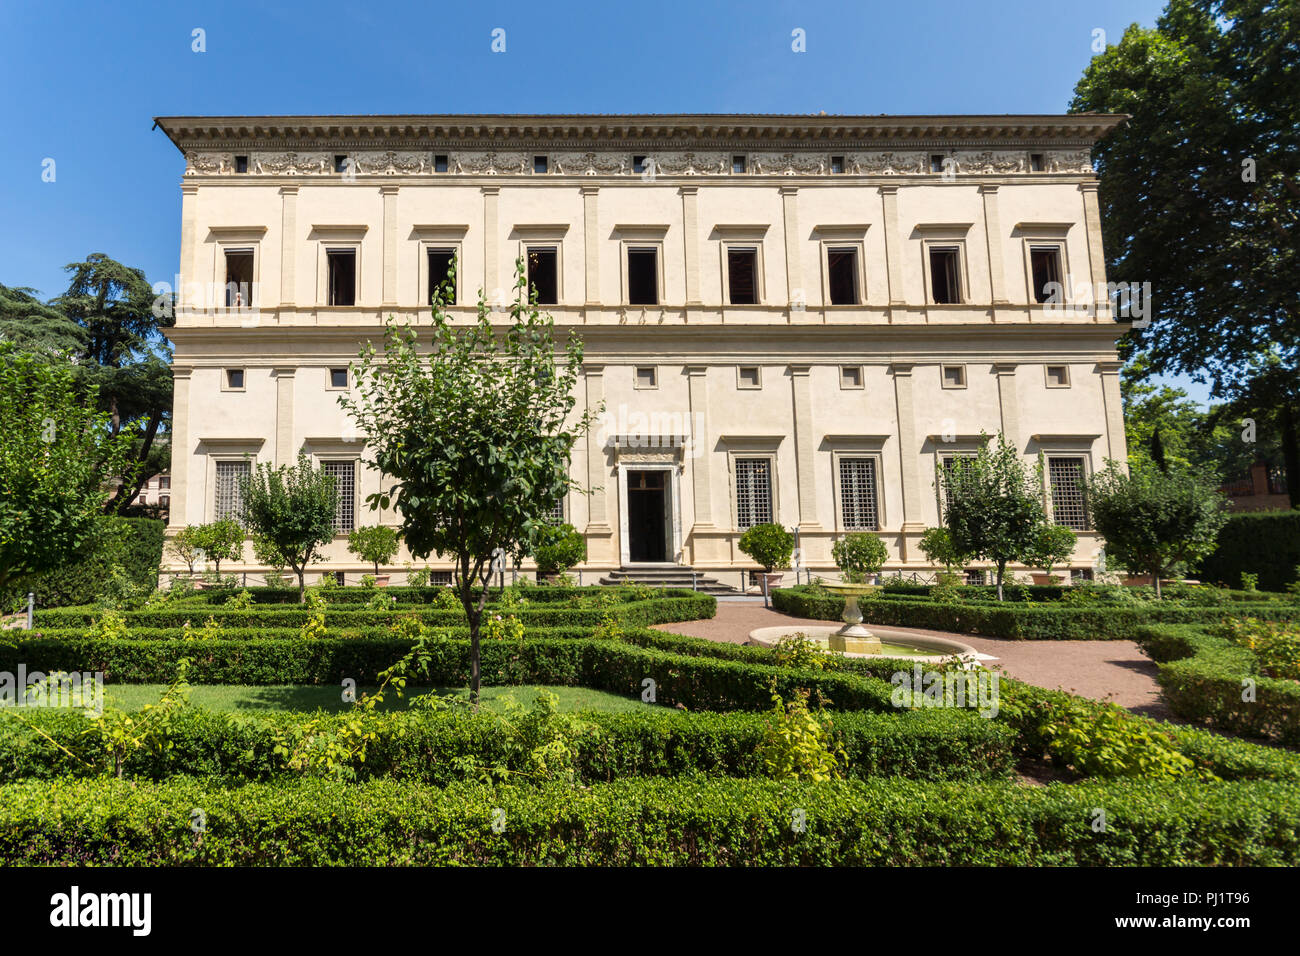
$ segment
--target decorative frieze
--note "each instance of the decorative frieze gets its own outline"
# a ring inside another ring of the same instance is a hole
[[[548,153],[550,173],[541,175],[668,177],[751,175],[831,176],[830,154],[817,151],[747,152],[747,173],[732,173],[732,152],[718,150],[646,152],[643,170],[634,172],[631,153],[591,150]],[[490,176],[495,175],[533,175],[533,153],[517,150],[449,150],[447,172],[438,175]],[[351,151],[348,175],[424,176],[434,173],[434,150]],[[325,152],[251,151],[247,155],[247,174],[274,176],[336,176],[333,155]],[[932,175],[926,152],[850,152],[844,155],[844,174],[874,176]],[[1001,175],[1024,174],[1030,172],[1029,153],[1020,149],[946,152],[944,158],[953,160],[956,175]],[[186,153],[186,176],[234,174],[236,166],[234,151],[192,150]],[[1088,150],[1043,152],[1043,172],[1062,174],[1092,173],[1093,169]]]

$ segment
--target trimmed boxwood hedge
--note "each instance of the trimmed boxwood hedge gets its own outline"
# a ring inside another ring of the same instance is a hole
[[[1300,563],[1300,510],[1267,512],[1249,512],[1232,514],[1219,532],[1216,549],[1201,562],[1200,573],[1203,578],[1233,587],[1241,586],[1241,572],[1258,574],[1258,587],[1270,591],[1281,591],[1289,584],[1296,581],[1296,568]]]
[[[381,779],[353,785],[309,780],[219,789],[194,779],[176,778],[158,784],[104,780],[31,781],[0,786],[0,860],[9,865],[475,865],[646,865],[842,866],[857,865],[1300,865],[1300,786],[1279,783],[1155,784],[1141,782],[1023,787],[1011,784],[923,783],[896,779],[812,784],[748,780],[623,780],[586,787],[433,787]],[[190,829],[193,809],[202,808],[207,826],[198,835]],[[1107,827],[1101,834],[1091,828],[1097,806],[1106,808]]]
[[[345,587],[328,587],[323,591],[331,604],[363,604],[377,594],[393,598],[401,605],[432,604],[441,593],[452,591],[448,586],[386,586],[382,588],[369,588],[354,585]],[[254,603],[272,605],[299,604],[297,587],[234,586],[209,588],[175,599],[179,603],[221,605],[237,590],[247,590]],[[524,586],[517,591],[531,603],[557,603],[579,598],[593,598],[598,595],[631,596],[641,589],[629,587],[595,586],[572,587],[552,585]],[[690,589],[652,589],[660,596],[699,595]],[[500,589],[491,587],[490,602]],[[476,587],[474,594],[480,593]]]
[[[688,591],[679,591],[664,596],[601,607],[574,607],[531,604],[509,609],[488,607],[488,613],[511,614],[528,627],[596,627],[609,614],[627,626],[637,626],[714,617],[717,608],[714,596]],[[217,605],[182,603],[124,612],[128,628],[181,628],[187,622],[196,628],[211,618],[231,628],[296,628],[305,623],[310,612],[302,605],[266,605],[244,610]],[[388,626],[397,614],[414,615],[430,626],[453,627],[466,624],[462,610],[438,610],[412,607],[386,611],[334,605],[325,610],[326,627],[333,629],[353,629]],[[34,616],[35,629],[88,627],[104,613],[99,608],[83,606],[42,610]]]
[[[760,749],[768,725],[766,716],[752,713],[687,713],[648,707],[642,713],[582,713],[592,732],[572,738],[576,780],[589,783],[635,777],[700,775],[765,776]],[[994,779],[1008,776],[1014,762],[1011,729],[968,712],[934,710],[888,714],[843,712],[832,715],[833,734],[847,755],[847,772],[851,777],[896,776],[918,779]],[[358,779],[389,777],[445,786],[465,777],[456,760],[470,756],[487,765],[508,764],[507,729],[499,718],[486,714],[398,712],[365,715],[362,725],[375,735],[363,763],[354,759],[350,764]],[[276,731],[289,730],[305,721],[301,714],[274,713],[252,717],[190,709],[178,718],[166,751],[132,751],[124,766],[125,776],[152,779],[188,774],[234,784],[299,776],[274,755]],[[10,780],[92,775],[104,772],[104,756],[92,750],[83,715],[65,712],[30,711],[26,719],[70,754],[14,721],[0,721],[0,775]],[[325,727],[350,719],[349,714],[323,717]]]
[[[864,623],[869,625],[909,627],[1021,640],[1106,640],[1135,639],[1139,628],[1154,623],[1210,623],[1230,617],[1253,617],[1276,621],[1300,620],[1300,603],[1260,603],[1207,607],[1151,603],[1138,606],[1123,605],[1098,607],[997,605],[981,603],[941,603],[914,599],[860,600]],[[771,593],[774,608],[792,616],[824,620],[840,620],[844,606],[844,598],[809,594],[801,589],[777,589]]]
[[[1260,674],[1255,655],[1248,649],[1192,626],[1149,626],[1138,630],[1138,644],[1159,665],[1157,679],[1170,709],[1178,717],[1234,733],[1273,739],[1292,746],[1300,744],[1300,682],[1271,678]],[[1254,682],[1254,701],[1243,700],[1246,679]]]

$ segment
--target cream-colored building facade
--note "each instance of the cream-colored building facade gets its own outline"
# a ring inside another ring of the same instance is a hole
[[[1004,433],[1030,462],[1045,456],[1044,497],[1056,520],[1079,529],[1074,568],[1090,567],[1100,546],[1083,517],[1079,478],[1126,456],[1115,341],[1122,330],[1107,299],[1097,189],[1089,148],[1123,118],[1085,114],[1064,116],[416,116],[161,118],[158,123],[185,157],[175,350],[171,531],[231,512],[239,473],[250,461],[288,463],[305,452],[341,480],[340,531],[322,571],[366,571],[345,549],[347,526],[397,521],[364,505],[381,477],[358,463],[365,444],[336,400],[351,384],[347,365],[390,315],[428,326],[430,289],[454,254],[459,271],[453,315],[471,320],[480,292],[498,308],[508,301],[519,256],[560,330],[580,334],[586,346],[581,401],[605,408],[600,424],[575,450],[572,472],[588,493],[568,496],[564,517],[588,537],[588,571],[672,564],[714,573],[754,567],[736,547],[743,528],[770,519],[798,531],[802,567],[830,572],[832,543],[848,531],[876,531],[890,548],[889,568],[926,569],[918,537],[940,521],[943,461],[977,448],[981,433]]]

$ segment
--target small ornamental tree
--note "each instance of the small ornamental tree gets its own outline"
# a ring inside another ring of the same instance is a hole
[[[1226,500],[1216,489],[1213,478],[1204,477],[1194,469],[1173,465],[1165,473],[1153,464],[1135,463],[1127,474],[1110,460],[1105,470],[1093,476],[1088,485],[1088,504],[1094,527],[1105,540],[1108,557],[1113,555],[1125,567],[1150,573],[1159,599],[1161,595],[1160,578],[1182,563],[1193,563],[1216,550],[1218,532],[1227,521]]]
[[[193,541],[209,560],[213,560],[215,572],[219,575],[221,560],[237,561],[242,557],[245,534],[245,530],[239,522],[230,518],[195,527]]]
[[[258,464],[251,473],[240,478],[240,491],[244,524],[256,537],[264,551],[276,554],[281,562],[291,568],[297,577],[300,603],[305,603],[305,573],[308,566],[320,558],[319,548],[333,539],[337,500],[335,478],[312,466],[309,457],[300,456],[296,464],[274,467],[268,463]]]
[[[922,534],[917,546],[931,564],[941,564],[947,574],[956,573],[954,569],[963,566],[972,556],[957,549],[949,532],[946,527],[931,527]]]
[[[546,576],[564,573],[578,564],[586,560],[587,552],[585,537],[568,523],[555,526],[547,526],[540,530],[534,553],[534,559],[539,573]]]
[[[348,550],[362,560],[373,563],[375,575],[379,575],[380,565],[389,563],[397,554],[399,537],[397,529],[383,525],[357,527],[348,535]]]
[[[171,541],[167,545],[168,552],[186,564],[190,574],[194,574],[196,564],[202,556],[202,548],[199,543],[200,531],[200,526],[192,525],[187,525],[175,534]]]
[[[877,573],[888,558],[888,550],[884,543],[875,534],[861,533],[849,533],[832,545],[832,556],[842,575],[843,580],[848,583],[863,583],[867,575]]]
[[[753,525],[743,533],[738,543],[739,549],[762,567],[769,574],[789,567],[793,555],[794,541],[793,535],[779,524],[771,523]]]
[[[0,342],[0,592],[71,561],[89,539],[108,495],[106,476],[132,482],[135,476],[128,465],[132,435],[113,435],[109,415],[95,410],[98,400],[93,386],[88,394],[78,390],[73,366],[41,355],[19,353],[12,343]]]
[[[401,534],[414,558],[425,559],[436,552],[454,560],[453,586],[466,613],[470,634],[470,698],[477,708],[480,685],[480,626],[495,558],[518,561],[533,552],[539,533],[574,484],[568,474],[574,442],[590,428],[595,408],[576,412],[584,348],[574,333],[558,344],[551,317],[540,314],[534,293],[530,298],[523,258],[516,262],[516,295],[507,318],[497,324],[480,290],[476,322],[456,323],[447,313],[449,285],[440,286],[433,295],[431,341],[419,342],[421,330],[389,318],[382,355],[369,342],[359,355],[354,393],[338,398],[366,437],[367,460],[390,484],[367,498],[371,507],[396,508],[402,519]]]
[[[1042,568],[1045,574],[1051,577],[1053,567],[1067,561],[1073,556],[1077,542],[1077,536],[1072,530],[1062,525],[1045,523],[1038,529],[1028,550],[1022,555],[1022,559],[1027,566]]]
[[[999,433],[995,449],[985,440],[975,456],[956,458],[947,477],[947,501],[944,510],[945,523],[956,551],[995,563],[998,600],[1002,600],[1005,570],[1008,563],[1021,560],[1032,546],[1038,529],[1045,521],[1042,499],[1041,462],[1035,473],[1027,468],[1018,451]]]

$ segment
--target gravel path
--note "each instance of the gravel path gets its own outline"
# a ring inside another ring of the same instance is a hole
[[[999,659],[989,666],[1000,667],[1011,677],[1039,686],[1067,691],[1096,700],[1110,700],[1135,712],[1167,720],[1169,716],[1161,700],[1155,679],[1156,667],[1131,641],[1017,641],[907,628],[890,629],[957,639]],[[795,618],[764,608],[761,602],[718,601],[716,618],[658,625],[657,629],[724,642],[746,643],[750,631],[759,627],[802,624],[824,625],[828,622]]]

